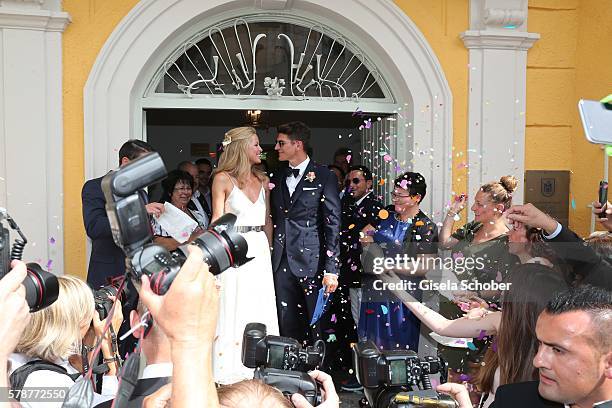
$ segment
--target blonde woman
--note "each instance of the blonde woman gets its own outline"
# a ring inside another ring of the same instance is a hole
[[[93,330],[97,339],[101,336],[105,322],[100,320],[95,310],[93,293],[86,283],[76,277],[68,276],[59,276],[59,295],[57,301],[47,308],[31,314],[31,321],[24,331],[16,347],[15,352],[10,357],[11,384],[15,386],[15,379],[19,373],[23,373],[26,365],[39,360],[59,366],[52,369],[43,369],[31,372],[25,380],[24,387],[58,387],[71,388],[79,371],[68,362],[69,358],[81,354],[81,346],[93,323]],[[103,378],[102,395],[94,395],[94,404],[113,398],[118,388],[117,377],[117,365],[113,358],[110,336],[107,334],[102,344],[102,354],[110,369]],[[22,401],[21,407],[61,407],[63,402],[30,403]],[[121,304],[117,301],[112,326],[117,331],[122,321]],[[87,346],[93,346],[93,342]]]
[[[248,256],[254,258],[239,268],[231,268],[219,275],[220,291],[219,315],[213,360],[215,381],[220,384],[231,384],[246,379],[253,379],[253,370],[245,367],[241,360],[241,352],[243,332],[247,323],[258,322],[266,324],[268,334],[279,334],[275,295],[269,246],[272,228],[269,212],[269,181],[266,175],[254,166],[261,163],[260,155],[262,151],[255,129],[250,127],[240,127],[232,129],[226,133],[223,142],[223,151],[217,168],[213,174],[212,197],[212,222],[227,212],[237,215],[236,227],[248,243]]]

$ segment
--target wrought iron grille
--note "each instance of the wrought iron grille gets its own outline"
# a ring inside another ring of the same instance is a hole
[[[219,24],[200,33],[185,43],[164,63],[158,76],[160,80],[155,88],[155,93],[183,93],[189,97],[199,94],[222,96],[235,95],[265,95],[275,98],[309,99],[322,98],[341,101],[350,100],[357,101],[363,98],[370,98],[387,101],[391,98],[386,86],[375,66],[350,41],[320,25],[307,26],[284,22],[262,21],[248,22],[244,17]]]

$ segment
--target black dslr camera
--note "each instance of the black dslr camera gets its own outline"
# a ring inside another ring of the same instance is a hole
[[[102,188],[106,201],[106,208],[115,243],[126,253],[127,272],[132,274],[138,285],[142,274],[148,275],[151,282],[151,289],[156,293],[162,295],[166,293],[185,259],[174,257],[166,249],[153,243],[153,236],[141,189],[165,178],[167,174],[163,161],[158,153],[151,153],[133,161],[116,171],[111,172],[102,179]],[[246,241],[234,228],[236,216],[228,213],[210,225],[208,230],[193,242],[204,251],[204,260],[209,266],[210,272],[216,275],[231,267],[238,267],[251,259],[246,256],[248,248]]]
[[[35,312],[51,305],[57,300],[59,293],[59,284],[56,276],[49,272],[42,269],[41,266],[35,263],[27,263],[27,275],[22,284],[24,285],[26,293],[26,300],[30,308],[30,312]],[[21,260],[27,240],[13,219],[8,214],[4,208],[0,208],[0,279],[2,279],[11,269],[10,264],[12,260]],[[9,230],[1,224],[3,220],[7,221],[8,225],[20,235],[21,239],[16,239],[11,250]]]
[[[447,376],[447,365],[443,358],[428,356],[421,360],[414,351],[407,350],[387,351],[381,352],[371,340],[353,345],[353,356],[357,379],[364,388],[364,392],[370,405],[375,408],[400,407],[404,408],[429,407],[455,408],[459,406],[451,397],[432,390],[430,374],[440,374],[440,383],[446,382]]]
[[[266,326],[261,323],[248,323],[245,328],[243,336],[242,353],[242,362],[246,367],[255,368],[254,378],[274,387],[288,397],[295,393],[301,393],[311,405],[318,405],[321,401],[321,395],[316,382],[305,371],[315,369],[323,361],[325,353],[325,344],[321,341],[317,341],[313,347],[302,348],[297,340],[286,337],[266,335]]]

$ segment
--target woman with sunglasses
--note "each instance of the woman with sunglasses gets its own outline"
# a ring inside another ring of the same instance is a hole
[[[422,268],[410,269],[402,265],[386,270],[401,274],[405,284],[416,289],[408,291],[413,297],[420,300],[423,294],[418,288],[419,284],[426,272],[426,258],[437,253],[438,232],[435,223],[419,209],[419,205],[426,193],[426,185],[424,177],[420,173],[406,172],[395,179],[392,195],[392,207],[388,214],[381,210],[379,227],[366,226],[363,230],[364,238],[361,240],[366,253],[381,248],[385,258],[394,258],[398,255],[402,258],[406,255],[411,259],[420,261]],[[409,349],[417,351],[419,342],[420,322],[412,312],[389,291],[381,290],[377,283],[381,281],[379,275],[365,275],[363,281],[363,295],[358,330],[359,340],[373,340],[381,349]],[[366,269],[373,271],[371,267],[364,265]],[[373,248],[365,248],[370,243]]]

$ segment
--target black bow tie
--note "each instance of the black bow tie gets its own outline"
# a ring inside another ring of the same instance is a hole
[[[295,178],[299,177],[300,171],[300,170],[296,168],[292,168],[288,167],[287,170],[287,176],[291,176],[292,174]]]

